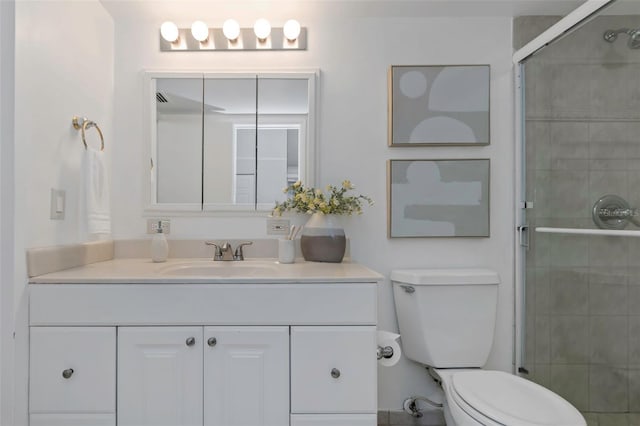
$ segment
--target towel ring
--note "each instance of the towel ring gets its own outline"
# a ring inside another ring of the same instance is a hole
[[[76,130],[81,130],[82,139],[85,149],[88,149],[88,145],[86,141],[86,135],[85,137],[86,130],[92,127],[96,129],[100,137],[101,144],[100,151],[104,151],[104,139],[102,131],[96,123],[86,118],[81,118],[74,116],[72,120],[73,126]],[[82,119],[82,125],[80,122]]]

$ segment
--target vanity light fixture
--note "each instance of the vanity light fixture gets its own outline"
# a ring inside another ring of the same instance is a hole
[[[271,32],[271,25],[267,19],[261,18],[256,21],[254,25],[254,32],[259,41],[262,42],[266,41],[269,36]]]
[[[179,37],[179,30],[176,24],[170,21],[165,21],[161,26],[160,30],[162,38],[169,43],[173,43],[177,41]]]
[[[282,28],[272,28],[268,20],[262,18],[257,20],[252,28],[242,28],[235,19],[227,19],[221,28],[210,28],[204,21],[194,21],[190,28],[179,28],[175,23],[167,21],[160,26],[160,51],[246,51],[259,50],[263,51],[280,50],[306,50],[307,41],[306,28],[300,26],[298,21],[291,19],[287,21]]]
[[[286,39],[290,42],[295,42],[298,38],[300,34],[301,27],[298,21],[294,19],[289,19],[291,20],[286,21],[283,28],[283,33]]]
[[[204,42],[208,39],[209,35],[209,29],[206,23],[202,21],[194,21],[191,27],[191,33],[194,38],[200,42]]]
[[[223,25],[223,33],[226,38],[231,42],[236,42],[240,34],[240,25],[236,20],[232,19],[227,19]]]

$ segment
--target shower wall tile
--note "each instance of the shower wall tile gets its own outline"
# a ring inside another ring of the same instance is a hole
[[[535,363],[542,364],[550,362],[550,320],[548,316],[541,316],[539,315],[535,317],[535,350],[534,357]]]
[[[528,378],[536,383],[548,388],[550,387],[550,364],[535,364],[531,373]]]
[[[628,345],[629,352],[628,359],[630,365],[634,365],[640,368],[640,315],[633,315],[629,317],[629,347]],[[640,400],[640,393],[637,395]]]
[[[590,266],[589,271],[589,280],[590,284],[616,284],[621,285],[629,283],[629,277],[626,269],[608,266],[598,267]]]
[[[589,284],[589,312],[593,315],[612,315],[626,313],[628,309],[627,303],[628,301],[628,286],[625,284],[620,285],[616,284]]]
[[[527,65],[527,70],[525,76],[525,97],[527,101],[526,118],[535,118],[548,117],[550,113],[551,95],[551,85],[547,83],[551,76],[551,69],[545,64],[531,63]]]
[[[629,370],[629,411],[634,412],[640,413],[640,367],[638,368]],[[638,416],[637,420],[640,420],[640,416]]]
[[[587,143],[589,140],[589,121],[551,121],[549,124],[549,132],[550,142],[552,145],[561,144],[574,144],[581,145]]]
[[[615,364],[626,365],[628,362],[628,316],[591,316],[589,320],[590,328],[590,360],[592,364],[605,364],[610,365]]]
[[[626,123],[607,121],[593,121],[588,123],[589,140],[594,143],[611,146],[620,143],[628,142],[629,130]],[[603,157],[607,159],[611,157]]]
[[[593,203],[604,195],[609,194],[615,194],[628,199],[628,189],[627,172],[623,170],[621,171],[590,171],[589,176],[589,198],[592,204]]]
[[[640,285],[628,285],[628,297],[627,301],[628,305],[628,311],[630,315],[640,315]]]
[[[628,265],[629,239],[625,238],[596,236],[592,236],[588,238],[589,240],[589,265],[593,267],[617,267],[624,268]]]
[[[595,158],[597,159],[592,159],[588,162],[588,166],[589,170],[627,170],[628,167],[626,159],[611,159]]]
[[[552,176],[550,171],[546,171],[538,170],[533,178],[527,181],[527,199],[534,202],[534,208],[532,212],[535,217],[549,217],[551,214],[551,202],[550,202],[552,182]]]
[[[552,118],[588,118],[591,110],[590,89],[591,71],[590,67],[579,64],[548,64],[550,74],[548,82],[551,90],[550,101]]]
[[[629,426],[629,419],[626,413],[611,414],[607,413],[608,414],[598,414],[598,426]]]
[[[627,200],[631,207],[640,208],[640,170],[632,170],[627,172],[628,184],[630,189]],[[633,238],[634,241],[638,240],[637,238]],[[640,258],[640,254],[635,256]],[[637,245],[640,247],[640,244]],[[636,242],[640,243],[640,241]],[[640,141],[640,135],[639,138]]]
[[[551,365],[550,370],[550,389],[565,398],[579,410],[587,410],[589,405],[588,391],[589,387],[589,375],[588,366],[584,365]]]
[[[640,99],[640,87],[637,83],[640,69],[636,64],[627,64],[623,66],[611,66],[607,64],[600,64],[587,67],[591,70],[591,82],[590,93],[586,94],[591,97],[591,107],[590,116],[601,118],[640,118],[637,106]]]
[[[628,389],[628,372],[626,368],[604,365],[591,365],[589,373],[589,411],[600,412],[626,412],[629,406]]]
[[[523,16],[514,18],[513,31],[513,45],[516,50],[522,47],[532,40],[558,21],[561,18],[557,16]]]
[[[551,277],[549,295],[549,310],[550,314],[561,315],[588,315],[588,309],[589,294],[588,273],[588,269],[554,269],[551,273]]]
[[[586,364],[589,360],[589,333],[588,316],[550,316],[550,331],[551,359],[552,367],[556,364]]]
[[[548,245],[551,266],[556,267],[588,267],[589,254],[588,239],[581,236],[569,236],[557,234],[558,235],[551,234],[549,238],[549,247]]]
[[[526,155],[529,160],[527,165],[527,169],[546,170],[550,169],[551,163],[551,153],[549,135],[549,122],[527,120],[525,125],[526,139]]]
[[[584,217],[588,215],[591,202],[589,195],[589,174],[585,171],[551,171],[551,182],[549,202],[552,217]]]
[[[536,268],[535,275],[535,297],[534,312],[539,315],[549,314],[550,294],[550,268]]]

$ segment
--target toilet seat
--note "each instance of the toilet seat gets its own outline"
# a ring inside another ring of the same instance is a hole
[[[585,426],[584,418],[574,407],[561,397],[545,388],[520,377],[499,371],[471,370],[452,373],[450,377],[450,404],[456,404],[467,414],[482,424],[486,425],[529,426]]]

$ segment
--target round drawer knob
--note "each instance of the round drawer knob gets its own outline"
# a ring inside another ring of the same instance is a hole
[[[196,341],[194,337],[190,337],[186,339],[186,345],[188,346],[194,346]]]
[[[217,339],[214,337],[212,337],[207,340],[207,344],[211,347],[215,346],[217,343]]]
[[[68,379],[71,378],[74,372],[74,370],[72,369],[66,369],[62,371],[62,376],[64,379]]]
[[[331,377],[336,378],[336,379],[340,377],[341,373],[339,369],[335,368],[334,367],[331,371]]]

